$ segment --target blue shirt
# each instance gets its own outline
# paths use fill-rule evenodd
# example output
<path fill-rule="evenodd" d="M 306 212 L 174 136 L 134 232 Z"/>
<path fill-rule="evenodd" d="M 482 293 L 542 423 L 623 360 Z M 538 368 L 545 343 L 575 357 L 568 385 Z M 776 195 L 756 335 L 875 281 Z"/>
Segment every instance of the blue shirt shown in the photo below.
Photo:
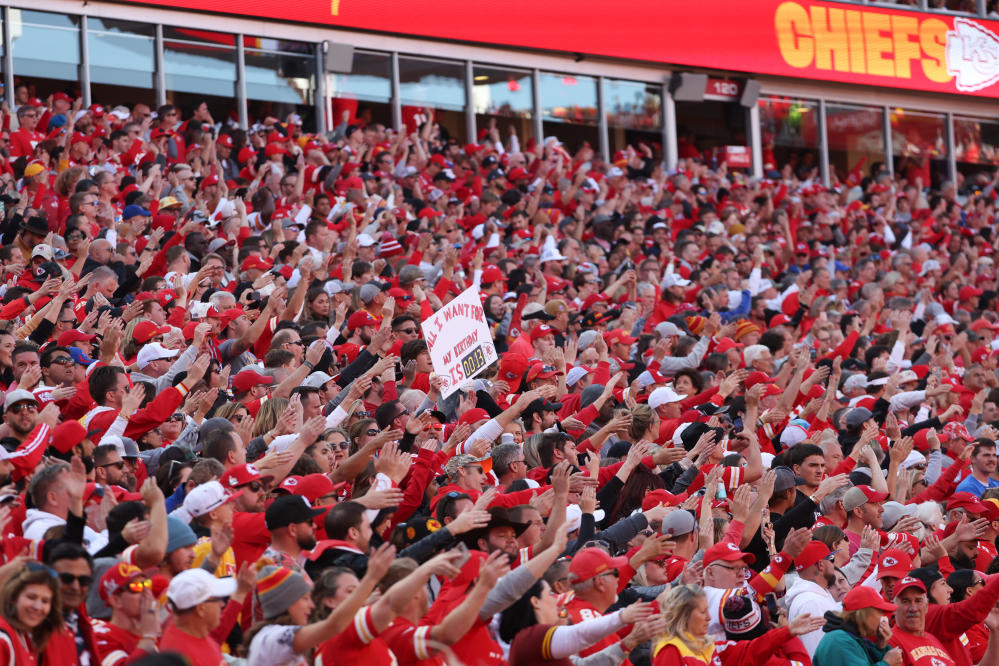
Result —
<path fill-rule="evenodd" d="M 973 475 L 970 475 L 960 482 L 956 488 L 955 492 L 968 492 L 980 498 L 988 488 L 999 487 L 999 482 L 989 477 L 987 486 L 978 481 Z"/>

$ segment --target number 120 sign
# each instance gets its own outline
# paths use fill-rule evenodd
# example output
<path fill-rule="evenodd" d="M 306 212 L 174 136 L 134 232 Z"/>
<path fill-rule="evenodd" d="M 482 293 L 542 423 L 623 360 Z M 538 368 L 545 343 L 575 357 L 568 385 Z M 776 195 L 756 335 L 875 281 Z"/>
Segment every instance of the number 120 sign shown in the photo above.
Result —
<path fill-rule="evenodd" d="M 422 322 L 422 329 L 427 342 L 435 373 L 443 379 L 441 397 L 446 397 L 458 389 L 462 382 L 474 378 L 498 358 L 481 302 L 479 291 L 473 286 L 463 292 L 456 298 Z"/>

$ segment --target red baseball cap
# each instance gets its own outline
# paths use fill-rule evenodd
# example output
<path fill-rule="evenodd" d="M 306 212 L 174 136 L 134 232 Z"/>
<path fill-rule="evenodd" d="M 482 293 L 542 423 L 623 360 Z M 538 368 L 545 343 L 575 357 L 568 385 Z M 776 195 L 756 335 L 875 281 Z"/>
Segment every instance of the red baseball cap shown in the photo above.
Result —
<path fill-rule="evenodd" d="M 69 346 L 76 342 L 87 341 L 91 341 L 95 339 L 96 335 L 89 335 L 75 329 L 72 329 L 61 334 L 57 341 L 57 346 Z"/>
<path fill-rule="evenodd" d="M 881 611 L 890 613 L 895 611 L 897 606 L 884 600 L 879 593 L 872 588 L 864 585 L 860 585 L 850 590 L 845 596 L 842 601 L 842 606 L 844 611 L 853 611 L 868 608 L 874 608 Z"/>
<path fill-rule="evenodd" d="M 495 266 L 486 266 L 483 271 L 480 281 L 481 284 L 489 284 L 495 282 L 505 282 L 506 278 L 501 269 Z"/>
<path fill-rule="evenodd" d="M 647 511 L 658 506 L 678 506 L 686 499 L 681 495 L 675 495 L 663 489 L 656 489 L 646 494 L 642 501 L 642 510 Z"/>
<path fill-rule="evenodd" d="M 274 265 L 273 259 L 260 257 L 259 255 L 249 255 L 241 264 L 240 271 L 245 271 L 255 269 L 263 271 L 270 270 Z"/>
<path fill-rule="evenodd" d="M 335 484 L 326 475 L 318 473 L 301 476 L 289 476 L 279 487 L 289 493 L 302 496 L 313 505 L 320 499 L 346 484 Z"/>
<path fill-rule="evenodd" d="M 234 376 L 232 380 L 232 384 L 233 390 L 237 393 L 246 393 L 253 387 L 259 385 L 269 385 L 274 382 L 274 378 L 269 376 L 263 375 L 249 369 L 241 371 Z"/>
<path fill-rule="evenodd" d="M 747 376 L 744 382 L 745 388 L 747 389 L 751 388 L 757 384 L 762 383 L 768 384 L 772 383 L 772 379 L 766 373 L 759 371 L 754 371 Z"/>
<path fill-rule="evenodd" d="M 244 146 L 239 152 L 237 156 L 237 161 L 241 163 L 247 162 L 255 158 L 258 152 L 248 146 Z"/>
<path fill-rule="evenodd" d="M 608 345 L 619 343 L 629 345 L 634 344 L 637 340 L 637 338 L 628 335 L 627 332 L 622 329 L 614 329 L 604 334 L 604 338 Z"/>
<path fill-rule="evenodd" d="M 352 332 L 364 326 L 376 326 L 379 324 L 379 320 L 375 319 L 371 314 L 364 310 L 360 310 L 355 312 L 348 318 L 347 325 L 349 331 Z"/>
<path fill-rule="evenodd" d="M 157 326 L 154 322 L 146 320 L 137 324 L 133 330 L 132 336 L 135 341 L 143 344 L 148 342 L 154 337 L 158 335 L 164 335 L 170 331 L 172 327 L 166 326 Z"/>
<path fill-rule="evenodd" d="M 537 379 L 548 379 L 555 376 L 556 372 L 553 366 L 547 366 L 542 363 L 535 363 L 530 366 L 525 381 L 529 383 Z"/>
<path fill-rule="evenodd" d="M 459 419 L 458 424 L 474 424 L 481 420 L 486 420 L 490 419 L 490 415 L 483 409 L 478 407 L 469 409 L 463 413 Z"/>
<path fill-rule="evenodd" d="M 582 548 L 572 558 L 570 565 L 570 573 L 573 583 L 580 583 L 591 579 L 605 572 L 623 567 L 628 563 L 628 558 L 623 556 L 617 557 L 611 557 L 604 549 L 597 547 Z"/>
<path fill-rule="evenodd" d="M 505 382 L 509 385 L 511 393 L 516 393 L 519 389 L 521 380 L 530 365 L 528 359 L 525 355 L 515 352 L 503 354 L 500 361 L 498 379 Z"/>
<path fill-rule="evenodd" d="M 895 598 L 899 597 L 904 591 L 913 588 L 925 593 L 926 593 L 926 588 L 923 582 L 916 578 L 909 576 L 905 576 L 896 583 L 893 589 L 893 593 Z"/>
<path fill-rule="evenodd" d="M 813 540 L 806 545 L 802 552 L 794 561 L 795 566 L 799 571 L 814 565 L 826 558 L 830 555 L 830 550 L 826 544 L 817 540 Z"/>
<path fill-rule="evenodd" d="M 277 143 L 269 143 L 265 149 L 265 156 L 270 157 L 274 155 L 287 155 L 288 151 Z"/>
<path fill-rule="evenodd" d="M 138 578 L 147 578 L 143 570 L 134 565 L 123 562 L 118 562 L 107 570 L 101 577 L 99 585 L 99 595 L 106 603 L 110 601 L 110 597 L 130 582 Z"/>
<path fill-rule="evenodd" d="M 161 307 L 166 308 L 170 304 L 175 302 L 177 298 L 176 292 L 171 289 L 165 289 L 158 292 L 157 300 Z"/>
<path fill-rule="evenodd" d="M 968 300 L 974 297 L 980 296 L 983 294 L 983 290 L 969 285 L 960 288 L 959 293 L 959 300 L 961 301 Z"/>
<path fill-rule="evenodd" d="M 726 337 L 720 340 L 714 350 L 717 353 L 724 353 L 732 349 L 743 349 L 744 344 L 736 342 L 730 338 Z"/>
<path fill-rule="evenodd" d="M 216 140 L 216 145 L 222 147 L 232 148 L 234 145 L 233 140 L 231 136 L 226 134 L 220 134 Z"/>
<path fill-rule="evenodd" d="M 987 513 L 987 507 L 974 495 L 968 492 L 955 492 L 946 503 L 946 511 L 950 511 L 957 508 L 963 509 L 969 513 L 976 515 Z"/>
<path fill-rule="evenodd" d="M 730 542 L 724 542 L 713 545 L 704 552 L 703 561 L 705 568 L 717 560 L 726 561 L 730 562 L 740 560 L 744 560 L 749 564 L 755 563 L 755 556 L 751 553 L 743 552 L 734 544 Z"/>
<path fill-rule="evenodd" d="M 540 338 L 550 335 L 554 336 L 556 332 L 554 329 L 545 324 L 540 324 L 530 331 L 530 339 L 532 342 Z"/>
<path fill-rule="evenodd" d="M 230 468 L 222 475 L 220 482 L 227 488 L 237 488 L 255 481 L 265 483 L 273 479 L 273 475 L 262 475 L 252 463 L 245 463 Z"/>
<path fill-rule="evenodd" d="M 878 568 L 877 578 L 880 579 L 885 577 L 902 578 L 912 570 L 912 558 L 905 552 L 898 549 L 891 548 L 885 550 L 879 557 L 877 562 Z"/>
<path fill-rule="evenodd" d="M 77 444 L 87 437 L 87 430 L 79 421 L 70 419 L 63 422 L 51 430 L 51 446 L 61 453 L 67 453 Z"/>

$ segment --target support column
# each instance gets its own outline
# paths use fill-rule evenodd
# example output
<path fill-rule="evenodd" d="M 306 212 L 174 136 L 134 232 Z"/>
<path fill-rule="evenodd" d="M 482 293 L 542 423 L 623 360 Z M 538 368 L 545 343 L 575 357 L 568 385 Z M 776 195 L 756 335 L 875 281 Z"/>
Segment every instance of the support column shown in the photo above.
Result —
<path fill-rule="evenodd" d="M 755 104 L 747 109 L 746 113 L 750 139 L 750 147 L 752 155 L 752 172 L 754 178 L 763 178 L 763 160 L 759 105 Z"/>
<path fill-rule="evenodd" d="M 391 56 L 391 77 L 392 109 L 393 125 L 396 131 L 398 132 L 403 130 L 402 113 L 402 108 L 400 94 L 400 77 L 399 56 L 398 52 L 393 52 Z"/>
<path fill-rule="evenodd" d="M 829 150 L 827 128 L 827 114 L 826 103 L 824 99 L 820 99 L 818 112 L 819 114 L 818 124 L 819 140 L 820 164 L 820 172 L 822 180 L 824 186 L 829 187 L 831 180 L 830 175 L 829 154 Z"/>
<path fill-rule="evenodd" d="M 535 139 L 537 143 L 543 142 L 544 137 L 540 83 L 540 71 L 535 68 L 532 72 L 533 110 L 533 120 Z"/>
<path fill-rule="evenodd" d="M 166 104 L 165 54 L 165 50 L 163 40 L 163 26 L 157 23 L 155 31 L 155 49 L 154 53 L 156 100 L 157 107 Z"/>
<path fill-rule="evenodd" d="M 237 78 L 236 85 L 237 107 L 239 122 L 240 126 L 245 129 L 249 127 L 249 122 L 248 107 L 246 85 L 245 62 L 245 49 L 243 35 L 239 34 L 235 36 L 236 52 L 236 68 Z"/>
<path fill-rule="evenodd" d="M 599 148 L 601 154 L 605 162 L 610 162 L 609 133 L 606 105 L 605 102 L 606 97 L 605 92 L 605 77 L 601 76 L 597 79 L 598 113 L 598 126 Z"/>
<path fill-rule="evenodd" d="M 80 54 L 79 79 L 84 109 L 89 108 L 91 101 L 89 62 L 88 31 L 88 18 L 85 14 L 80 17 Z"/>
<path fill-rule="evenodd" d="M 664 85 L 663 104 L 663 125 L 664 147 L 664 156 L 667 170 L 674 170 L 677 168 L 679 159 L 678 154 L 678 144 L 675 101 Z"/>
<path fill-rule="evenodd" d="M 472 60 L 466 60 L 464 64 L 465 66 L 465 83 L 466 105 L 465 114 L 467 142 L 471 143 L 475 143 L 477 138 L 477 131 L 473 99 L 474 77 L 474 70 Z"/>

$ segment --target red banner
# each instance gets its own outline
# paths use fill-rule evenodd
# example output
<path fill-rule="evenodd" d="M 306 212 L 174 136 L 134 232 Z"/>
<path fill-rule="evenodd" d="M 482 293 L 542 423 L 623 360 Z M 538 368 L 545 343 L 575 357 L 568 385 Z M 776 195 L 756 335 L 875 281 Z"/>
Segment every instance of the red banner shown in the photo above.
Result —
<path fill-rule="evenodd" d="M 999 21 L 809 0 L 701 0 L 661 0 L 653 3 L 629 0 L 609 4 L 603 0 L 507 0 L 501 5 L 454 0 L 438 0 L 428 3 L 405 0 L 303 0 L 286 4 L 265 0 L 214 0 L 210 3 L 189 0 L 120 0 L 139 3 L 460 41 L 579 53 L 661 63 L 927 91 L 999 97 Z"/>

